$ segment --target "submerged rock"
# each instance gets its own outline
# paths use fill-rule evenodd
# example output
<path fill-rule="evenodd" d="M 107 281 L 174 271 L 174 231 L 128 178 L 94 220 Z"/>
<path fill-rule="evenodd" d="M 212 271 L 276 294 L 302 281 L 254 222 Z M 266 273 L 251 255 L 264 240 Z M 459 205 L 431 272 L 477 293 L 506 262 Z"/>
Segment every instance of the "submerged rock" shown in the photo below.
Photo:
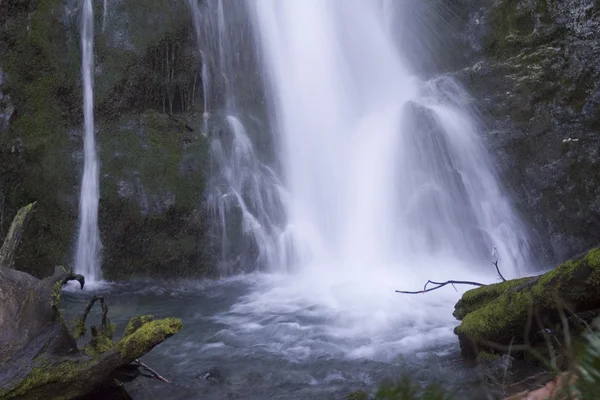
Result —
<path fill-rule="evenodd" d="M 220 369 L 216 367 L 212 367 L 202 373 L 197 377 L 205 380 L 214 382 L 218 382 L 222 381 L 223 377 L 223 375 Z"/>
<path fill-rule="evenodd" d="M 575 314 L 600 308 L 600 247 L 590 251 L 581 258 L 568 261 L 541 276 L 519 279 L 482 287 L 468 291 L 456 305 L 454 315 L 463 322 L 454 329 L 459 338 L 462 353 L 465 358 L 475 358 L 481 349 L 493 352 L 502 351 L 502 346 L 527 343 L 534 345 L 544 340 L 544 335 L 536 335 L 543 329 L 554 330 L 561 319 L 560 312 Z"/>

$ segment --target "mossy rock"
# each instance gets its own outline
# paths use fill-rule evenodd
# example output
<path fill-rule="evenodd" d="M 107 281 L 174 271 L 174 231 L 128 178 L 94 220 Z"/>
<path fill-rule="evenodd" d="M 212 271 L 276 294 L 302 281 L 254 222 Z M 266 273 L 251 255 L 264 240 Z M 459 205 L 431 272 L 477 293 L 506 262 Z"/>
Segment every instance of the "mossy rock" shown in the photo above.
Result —
<path fill-rule="evenodd" d="M 582 259 L 568 261 L 549 272 L 536 278 L 529 278 L 506 282 L 493 287 L 485 287 L 468 292 L 466 301 L 459 302 L 455 313 L 462 317 L 462 323 L 454 329 L 459 338 L 463 355 L 466 359 L 476 357 L 479 350 L 493 347 L 492 344 L 503 346 L 524 343 L 528 339 L 530 343 L 541 340 L 535 333 L 549 326 L 554 327 L 560 320 L 558 310 L 561 306 L 568 309 L 573 313 L 600 308 L 600 248 L 589 251 Z M 493 293 L 501 293 L 496 299 L 489 299 Z M 528 338 L 524 337 L 527 325 L 530 325 Z M 472 299 L 479 299 L 479 304 Z"/>
<path fill-rule="evenodd" d="M 497 298 L 508 290 L 525 283 L 532 278 L 521 278 L 484 286 L 467 291 L 456 304 L 453 314 L 458 320 L 462 320 L 466 315 L 481 308 Z"/>

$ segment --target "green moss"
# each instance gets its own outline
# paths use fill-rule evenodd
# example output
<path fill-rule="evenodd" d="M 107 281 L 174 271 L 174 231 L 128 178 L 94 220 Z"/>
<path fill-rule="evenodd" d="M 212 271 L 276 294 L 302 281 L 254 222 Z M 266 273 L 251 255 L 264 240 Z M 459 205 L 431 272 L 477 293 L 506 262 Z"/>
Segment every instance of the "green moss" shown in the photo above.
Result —
<path fill-rule="evenodd" d="M 103 332 L 99 332 L 96 336 L 93 337 L 89 344 L 85 346 L 83 350 L 85 354 L 93 357 L 97 357 L 106 352 L 115 349 L 115 342 L 111 339 L 108 333 Z"/>
<path fill-rule="evenodd" d="M 84 336 L 87 330 L 86 331 L 84 320 L 83 322 L 82 318 L 77 318 L 74 323 L 73 330 L 72 332 L 75 339 L 78 339 Z"/>
<path fill-rule="evenodd" d="M 531 278 L 522 278 L 484 286 L 467 291 L 463 295 L 455 306 L 455 310 L 453 314 L 457 319 L 462 320 L 467 314 L 480 308 L 499 297 L 501 295 L 508 290 L 524 283 Z"/>
<path fill-rule="evenodd" d="M 7 74 L 5 90 L 9 93 L 17 111 L 11 120 L 9 131 L 0 145 L 8 149 L 0 157 L 0 176 L 9 182 L 11 189 L 7 196 L 5 207 L 9 212 L 25 202 L 38 201 L 41 212 L 34 215 L 24 238 L 27 250 L 23 250 L 15 261 L 15 267 L 41 277 L 51 274 L 52 266 L 63 261 L 72 240 L 73 215 L 69 211 L 70 205 L 63 200 L 71 192 L 76 183 L 67 126 L 80 120 L 80 111 L 81 98 L 78 89 L 80 64 L 77 49 L 70 48 L 69 30 L 63 21 L 64 6 L 61 0 L 19 2 L 21 7 L 15 7 L 0 29 L 0 52 L 3 56 L 2 66 Z"/>
<path fill-rule="evenodd" d="M 369 400 L 370 398 L 368 394 L 366 392 L 362 391 L 356 391 L 347 395 L 346 399 L 349 400 Z"/>
<path fill-rule="evenodd" d="M 167 319 L 149 321 L 141 326 L 132 334 L 124 337 L 117 343 L 116 350 L 120 353 L 122 357 L 126 358 L 133 354 L 143 354 L 148 347 L 151 348 L 165 340 L 169 337 L 177 333 L 182 329 L 183 325 L 182 321 L 176 318 L 165 318 Z"/>
<path fill-rule="evenodd" d="M 152 315 L 140 316 L 136 315 L 130 319 L 129 323 L 128 323 L 124 333 L 124 336 L 128 336 L 132 334 L 143 325 L 154 320 L 154 316 Z"/>
<path fill-rule="evenodd" d="M 501 357 L 500 355 L 484 351 L 482 351 L 478 353 L 477 357 L 477 361 L 481 364 L 486 364 L 490 362 L 499 360 Z"/>
<path fill-rule="evenodd" d="M 489 341 L 499 344 L 507 344 L 513 338 L 517 338 L 516 343 L 522 342 L 525 327 L 528 322 L 530 310 L 534 311 L 540 316 L 556 314 L 556 308 L 572 302 L 576 303 L 583 309 L 592 309 L 600 307 L 600 248 L 589 251 L 582 259 L 569 261 L 540 277 L 538 281 L 533 285 L 518 291 L 507 290 L 498 297 L 479 308 L 465 315 L 461 323 L 455 330 L 456 334 L 473 342 Z M 560 299 L 565 304 L 556 305 L 556 299 Z"/>
<path fill-rule="evenodd" d="M 181 330 L 183 324 L 178 318 L 168 318 L 161 320 L 150 320 L 130 335 L 125 337 L 117 343 L 111 340 L 107 332 L 98 332 L 87 346 L 82 351 L 92 357 L 88 360 L 79 358 L 75 361 L 67 359 L 57 364 L 49 365 L 44 356 L 38 357 L 34 362 L 34 366 L 26 379 L 16 386 L 5 390 L 0 390 L 0 399 L 21 398 L 26 395 L 30 398 L 47 398 L 40 393 L 46 385 L 56 388 L 62 388 L 58 395 L 47 396 L 55 400 L 70 399 L 81 392 L 82 388 L 77 386 L 86 384 L 85 375 L 94 372 L 94 363 L 99 362 L 99 355 L 115 350 L 123 357 L 125 363 L 130 362 L 144 354 L 160 343 Z"/>
<path fill-rule="evenodd" d="M 26 379 L 17 386 L 0 393 L 0 398 L 5 399 L 20 398 L 26 394 L 29 394 L 36 389 L 52 383 L 69 382 L 86 366 L 80 363 L 76 363 L 71 361 L 65 361 L 57 365 L 48 365 L 41 359 L 37 361 L 38 366 L 32 369 Z M 64 393 L 56 394 L 51 395 L 53 400 L 66 400 L 73 397 L 66 389 Z"/>
<path fill-rule="evenodd" d="M 62 282 L 59 281 L 54 284 L 51 290 L 51 294 L 50 303 L 52 307 L 56 310 L 58 310 L 60 305 L 61 300 Z"/>
<path fill-rule="evenodd" d="M 25 221 L 27 216 L 32 210 L 35 204 L 36 203 L 31 203 L 26 206 L 19 210 L 19 211 L 13 220 L 13 222 L 10 227 L 8 234 L 7 233 L 6 238 L 11 238 L 15 233 L 23 224 Z"/>

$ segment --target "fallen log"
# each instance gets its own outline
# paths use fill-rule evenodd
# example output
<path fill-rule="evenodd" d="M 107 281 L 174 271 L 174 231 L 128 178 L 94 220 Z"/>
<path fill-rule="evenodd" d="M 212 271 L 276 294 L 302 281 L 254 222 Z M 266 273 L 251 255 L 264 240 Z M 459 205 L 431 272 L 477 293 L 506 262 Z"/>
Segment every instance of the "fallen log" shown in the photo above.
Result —
<path fill-rule="evenodd" d="M 182 328 L 182 322 L 174 317 L 158 320 L 147 317 L 133 317 L 120 341 L 112 341 L 112 329 L 103 310 L 103 325 L 99 328 L 91 327 L 92 339 L 83 349 L 78 348 L 74 335 L 63 320 L 60 310 L 62 286 L 70 280 L 78 280 L 82 288 L 85 282 L 83 276 L 67 271 L 62 267 L 57 267 L 53 275 L 41 280 L 26 273 L 11 268 L 12 260 L 27 218 L 34 206 L 30 205 L 19 211 L 15 218 L 3 246 L 0 261 L 0 399 L 71 399 L 83 395 L 111 382 L 142 356 Z M 85 328 L 78 324 L 75 328 L 79 335 L 85 333 Z"/>

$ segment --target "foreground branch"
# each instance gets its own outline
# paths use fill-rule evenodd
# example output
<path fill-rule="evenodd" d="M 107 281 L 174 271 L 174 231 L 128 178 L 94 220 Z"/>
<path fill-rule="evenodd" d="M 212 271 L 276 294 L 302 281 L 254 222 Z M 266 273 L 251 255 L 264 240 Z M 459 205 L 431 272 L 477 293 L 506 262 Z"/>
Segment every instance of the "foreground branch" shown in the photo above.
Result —
<path fill-rule="evenodd" d="M 396 290 L 395 293 L 408 294 L 421 294 L 433 291 L 441 288 L 445 286 L 450 284 L 454 286 L 455 284 L 477 286 L 481 287 L 486 285 L 481 283 L 469 281 L 463 281 L 451 280 L 444 282 L 437 282 L 428 280 L 424 287 L 424 289 L 419 291 L 402 291 Z M 430 284 L 437 285 L 437 286 L 428 289 L 427 286 Z"/>
<path fill-rule="evenodd" d="M 172 383 L 163 377 L 154 370 L 143 363 L 137 359 L 134 361 L 142 368 L 150 373 L 150 375 L 146 375 L 142 374 L 142 376 L 150 377 L 151 378 L 167 383 Z"/>
<path fill-rule="evenodd" d="M 443 282 L 437 282 L 429 280 L 425 284 L 423 290 L 417 291 L 404 291 L 396 290 L 395 293 L 408 294 L 422 294 L 436 290 L 450 284 L 456 289 L 455 285 L 468 285 L 481 287 L 487 285 L 482 283 L 470 281 L 466 281 L 450 280 Z M 495 265 L 498 276 L 504 283 L 506 280 L 501 273 L 498 264 L 498 259 L 495 260 L 497 261 L 491 262 Z M 427 287 L 429 284 L 436 285 L 436 286 L 428 289 Z M 495 246 L 494 249 L 495 252 Z"/>

